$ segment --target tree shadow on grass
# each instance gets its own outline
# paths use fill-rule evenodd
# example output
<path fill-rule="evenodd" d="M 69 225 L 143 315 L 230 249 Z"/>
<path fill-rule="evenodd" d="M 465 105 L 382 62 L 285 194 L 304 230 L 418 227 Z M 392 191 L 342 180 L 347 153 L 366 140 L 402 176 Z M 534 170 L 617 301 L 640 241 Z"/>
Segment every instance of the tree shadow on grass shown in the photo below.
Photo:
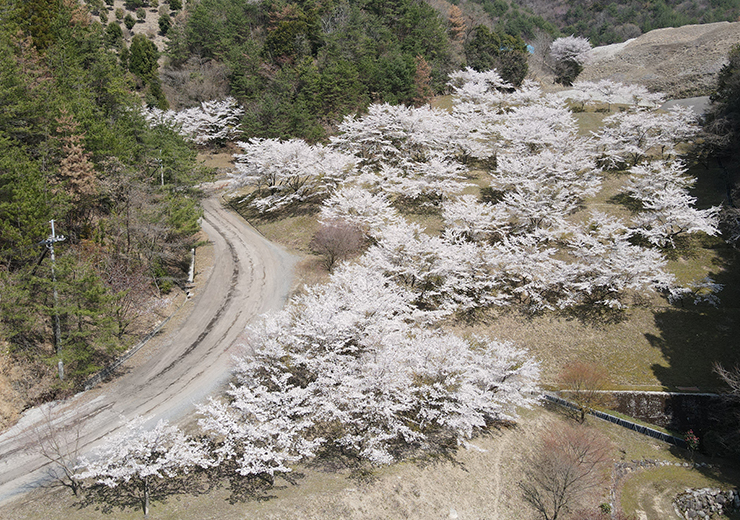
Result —
<path fill-rule="evenodd" d="M 652 370 L 660 382 L 668 388 L 691 387 L 712 391 L 722 387 L 720 380 L 713 372 L 714 363 L 730 368 L 740 363 L 740 352 L 738 348 L 740 335 L 740 271 L 738 264 L 738 252 L 725 245 L 717 244 L 715 251 L 718 255 L 714 262 L 713 271 L 707 273 L 715 282 L 723 285 L 723 289 L 718 293 L 719 303 L 715 306 L 701 302 L 695 303 L 693 296 L 654 313 L 655 324 L 660 334 L 645 333 L 645 337 L 654 348 L 660 349 L 666 361 L 665 365 L 653 364 Z"/>
<path fill-rule="evenodd" d="M 133 480 L 111 488 L 105 485 L 96 483 L 85 489 L 80 500 L 75 504 L 78 509 L 94 508 L 105 514 L 114 514 L 115 510 L 138 509 L 143 511 L 144 495 L 144 487 L 142 482 Z M 221 485 L 218 481 L 213 479 L 210 471 L 204 470 L 199 470 L 174 478 L 151 479 L 150 486 L 150 504 L 165 503 L 170 496 L 185 495 L 196 496 L 209 493 Z"/>
<path fill-rule="evenodd" d="M 456 456 L 460 447 L 456 437 L 443 429 L 433 431 L 425 431 L 426 441 L 421 443 L 409 445 L 401 440 L 388 450 L 394 462 L 406 461 L 422 468 L 439 464 L 452 464 L 465 470 L 464 465 Z M 355 452 L 346 449 L 334 443 L 326 443 L 316 457 L 305 463 L 307 467 L 318 471 L 334 473 L 339 472 L 348 472 L 348 478 L 359 484 L 367 484 L 375 482 L 379 479 L 375 472 L 381 466 L 373 463 L 361 457 Z M 513 423 L 498 421 L 488 426 L 491 431 L 511 427 Z M 482 435 L 492 434 L 484 431 Z"/>
<path fill-rule="evenodd" d="M 703 440 L 700 435 L 700 449 L 693 453 L 689 450 L 673 446 L 669 449 L 670 453 L 678 459 L 682 460 L 681 465 L 699 473 L 707 478 L 721 482 L 724 485 L 718 486 L 724 489 L 740 488 L 740 460 L 708 452 L 704 447 Z M 732 518 L 740 518 L 740 515 L 731 517 Z"/>
<path fill-rule="evenodd" d="M 576 320 L 584 325 L 592 326 L 620 324 L 630 318 L 624 309 L 613 308 L 607 307 L 602 304 L 584 304 L 567 308 L 557 312 L 557 315 L 568 320 Z"/>
<path fill-rule="evenodd" d="M 224 461 L 218 466 L 209 470 L 211 480 L 221 485 L 228 483 L 230 494 L 227 502 L 231 504 L 250 502 L 265 502 L 278 497 L 273 493 L 277 490 L 285 489 L 290 485 L 298 485 L 300 480 L 306 476 L 302 473 L 297 472 L 285 473 L 280 473 L 273 477 L 267 474 L 243 476 L 237 472 L 237 465 L 232 461 Z"/>
<path fill-rule="evenodd" d="M 633 214 L 637 214 L 644 209 L 642 202 L 638 199 L 632 196 L 627 193 L 621 192 L 609 198 L 607 201 L 609 203 L 621 206 L 628 210 Z"/>
<path fill-rule="evenodd" d="M 695 387 L 705 390 L 722 389 L 722 384 L 713 372 L 713 364 L 720 363 L 728 369 L 740 362 L 740 251 L 732 248 L 721 237 L 693 236 L 687 247 L 675 249 L 678 262 L 690 258 L 695 250 L 703 249 L 712 253 L 712 264 L 706 267 L 706 274 L 716 282 L 723 285 L 722 291 L 717 294 L 719 302 L 716 308 L 704 303 L 695 305 L 692 297 L 655 313 L 655 323 L 660 333 L 645 335 L 652 346 L 661 350 L 666 361 L 665 365 L 652 365 L 653 371 L 662 384 L 670 388 L 683 387 Z M 726 197 L 727 183 L 735 184 L 740 178 L 740 167 L 729 174 L 696 166 L 690 171 L 698 180 L 691 194 L 697 196 L 697 208 L 705 208 L 723 201 Z"/>

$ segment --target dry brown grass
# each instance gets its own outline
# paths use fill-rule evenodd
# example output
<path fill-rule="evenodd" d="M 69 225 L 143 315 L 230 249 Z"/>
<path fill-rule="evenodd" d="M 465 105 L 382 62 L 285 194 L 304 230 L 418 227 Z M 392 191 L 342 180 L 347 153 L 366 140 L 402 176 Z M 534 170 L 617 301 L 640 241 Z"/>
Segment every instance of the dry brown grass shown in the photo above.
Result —
<path fill-rule="evenodd" d="M 200 153 L 197 157 L 197 162 L 208 168 L 214 168 L 218 172 L 228 172 L 234 170 L 234 160 L 233 155 L 234 151 L 224 151 L 217 153 Z"/>
<path fill-rule="evenodd" d="M 17 378 L 17 374 L 18 368 L 13 365 L 7 352 L 7 344 L 0 344 L 1 351 L 0 352 L 0 432 L 17 421 L 19 412 L 22 408 L 24 400 L 15 387 L 14 383 Z"/>

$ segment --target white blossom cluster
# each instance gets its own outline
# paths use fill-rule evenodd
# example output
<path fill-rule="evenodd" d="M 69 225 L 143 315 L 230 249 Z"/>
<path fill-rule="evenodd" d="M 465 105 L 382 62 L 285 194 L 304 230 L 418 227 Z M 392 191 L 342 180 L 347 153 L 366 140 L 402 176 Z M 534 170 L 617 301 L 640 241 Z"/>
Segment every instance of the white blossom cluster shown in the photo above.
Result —
<path fill-rule="evenodd" d="M 698 130 L 690 112 L 677 107 L 666 112 L 657 109 L 658 98 L 640 88 L 602 82 L 595 86 L 603 93 L 614 92 L 631 100 L 628 108 L 606 118 L 603 129 L 589 137 L 579 135 L 575 119 L 562 99 L 544 94 L 530 82 L 514 92 L 495 72 L 478 73 L 470 69 L 453 74 L 449 83 L 456 101 L 451 112 L 384 105 L 373 106 L 366 118 L 347 118 L 331 145 L 356 155 L 363 165 L 323 204 L 322 221 L 345 220 L 358 224 L 375 243 L 362 260 L 417 293 L 417 304 L 449 313 L 497 305 L 522 304 L 533 310 L 564 308 L 588 303 L 622 309 L 632 291 L 658 290 L 675 296 L 681 294 L 659 248 L 673 246 L 678 235 L 699 232 L 717 234 L 717 209 L 696 210 L 682 164 L 677 160 L 677 145 L 692 138 Z M 584 201 L 599 194 L 606 169 L 624 169 L 630 174 L 622 192 L 642 208 L 630 218 L 620 220 L 599 212 L 583 216 Z M 439 208 L 445 227 L 439 235 L 429 235 L 419 227 L 406 222 L 392 204 L 400 196 L 416 198 L 425 192 Z M 469 183 L 466 172 L 470 164 L 490 170 L 489 201 L 461 193 Z M 638 244 L 637 237 L 643 237 L 652 247 Z"/>
<path fill-rule="evenodd" d="M 239 127 L 244 111 L 234 98 L 229 97 L 223 100 L 215 100 L 202 102 L 200 106 L 177 111 L 171 110 L 164 111 L 156 108 L 145 108 L 143 112 L 145 119 L 153 126 L 162 125 L 169 126 L 175 129 L 179 134 L 197 144 L 202 145 L 233 140 L 239 136 L 241 132 Z"/>
<path fill-rule="evenodd" d="M 591 46 L 587 38 L 571 35 L 572 36 L 560 37 L 553 41 L 550 47 L 550 56 L 557 62 L 574 62 L 583 65 L 588 62 Z"/>
<path fill-rule="evenodd" d="M 477 338 L 467 339 L 422 327 L 436 316 L 420 308 L 412 291 L 391 281 L 372 265 L 345 265 L 333 274 L 330 283 L 308 289 L 305 295 L 294 298 L 285 309 L 250 329 L 249 350 L 236 362 L 235 381 L 224 400 L 213 400 L 201 408 L 201 427 L 216 439 L 223 439 L 217 454 L 235 460 L 243 475 L 289 471 L 288 463 L 313 455 L 319 450 L 336 450 L 380 464 L 391 463 L 412 449 L 423 449 L 445 438 L 462 443 L 491 422 L 516 419 L 517 407 L 533 404 L 538 372 L 537 364 L 511 345 Z"/>
<path fill-rule="evenodd" d="M 232 187 L 251 185 L 257 188 L 252 204 L 261 212 L 276 211 L 294 203 L 320 200 L 328 195 L 346 178 L 357 162 L 356 157 L 319 145 L 309 145 L 304 140 L 292 139 L 287 141 L 254 138 L 247 142 L 236 143 L 243 149 L 245 153 L 235 155 L 237 173 L 232 174 Z"/>
<path fill-rule="evenodd" d="M 638 106 L 655 107 L 661 105 L 665 100 L 664 94 L 659 92 L 650 92 L 645 86 L 633 84 L 625 84 L 609 80 L 601 80 L 599 81 L 578 81 L 572 84 L 572 90 L 566 91 L 566 97 L 574 101 L 586 104 L 606 103 L 609 107 L 614 104 L 633 104 Z"/>

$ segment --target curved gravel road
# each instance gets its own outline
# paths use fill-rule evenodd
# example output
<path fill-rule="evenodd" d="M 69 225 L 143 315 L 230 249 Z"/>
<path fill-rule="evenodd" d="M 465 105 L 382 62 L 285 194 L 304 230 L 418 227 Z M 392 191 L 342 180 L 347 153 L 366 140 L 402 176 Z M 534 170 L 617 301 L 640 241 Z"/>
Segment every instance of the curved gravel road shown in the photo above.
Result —
<path fill-rule="evenodd" d="M 284 304 L 290 288 L 294 258 L 268 241 L 238 215 L 222 205 L 220 197 L 213 195 L 203 202 L 204 214 L 202 226 L 213 246 L 214 261 L 207 280 L 190 300 L 176 313 L 184 315 L 179 326 L 151 347 L 147 345 L 133 357 L 136 366 L 113 381 L 64 401 L 45 405 L 25 413 L 18 423 L 0 436 L 0 503 L 35 487 L 46 478 L 50 466 L 34 445 L 34 430 L 53 417 L 54 426 L 80 425 L 81 453 L 89 451 L 99 440 L 122 427 L 125 421 L 137 415 L 152 416 L 152 423 L 159 419 L 178 421 L 194 410 L 194 405 L 219 389 L 229 378 L 232 353 L 238 352 L 238 338 L 250 321 L 263 313 L 280 308 Z"/>

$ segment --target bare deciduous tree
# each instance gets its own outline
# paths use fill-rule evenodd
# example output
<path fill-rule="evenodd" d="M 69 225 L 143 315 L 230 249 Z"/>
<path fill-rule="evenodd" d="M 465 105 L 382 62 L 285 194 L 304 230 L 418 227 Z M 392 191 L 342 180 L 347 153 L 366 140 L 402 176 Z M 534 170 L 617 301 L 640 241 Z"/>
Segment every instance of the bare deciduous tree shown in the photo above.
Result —
<path fill-rule="evenodd" d="M 332 270 L 336 262 L 343 259 L 356 252 L 360 249 L 364 241 L 363 232 L 355 225 L 339 220 L 335 220 L 324 223 L 314 236 L 310 244 L 311 249 L 317 253 L 323 256 L 324 264 L 328 271 Z"/>
<path fill-rule="evenodd" d="M 40 454 L 50 462 L 47 473 L 53 485 L 60 485 L 68 488 L 78 497 L 82 488 L 82 482 L 75 478 L 80 455 L 81 425 L 81 418 L 75 416 L 70 423 L 63 421 L 60 413 L 54 411 L 53 406 L 41 409 L 44 417 L 41 423 L 33 429 L 32 434 L 34 443 L 37 447 Z"/>
<path fill-rule="evenodd" d="M 592 363 L 576 362 L 570 364 L 563 370 L 558 379 L 563 389 L 567 391 L 567 397 L 579 407 L 579 422 L 583 423 L 586 415 L 595 406 L 607 404 L 609 397 L 603 392 L 608 384 L 609 380 L 608 374 L 604 368 Z"/>
<path fill-rule="evenodd" d="M 524 498 L 535 510 L 540 518 L 547 520 L 556 520 L 575 506 L 589 493 L 599 489 L 606 481 L 606 466 L 609 461 L 612 447 L 607 439 L 594 430 L 565 425 L 558 430 L 547 432 L 543 437 L 540 449 L 529 458 L 525 465 L 525 478 L 519 484 Z"/>

